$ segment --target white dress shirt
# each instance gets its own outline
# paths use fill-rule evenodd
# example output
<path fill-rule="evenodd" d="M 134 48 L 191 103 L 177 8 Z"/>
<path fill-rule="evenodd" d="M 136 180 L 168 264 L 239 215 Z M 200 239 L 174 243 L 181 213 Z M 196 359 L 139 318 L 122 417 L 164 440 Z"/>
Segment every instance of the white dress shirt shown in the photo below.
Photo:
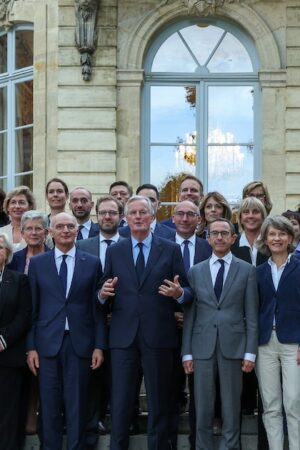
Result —
<path fill-rule="evenodd" d="M 112 245 L 117 242 L 118 242 L 120 237 L 118 232 L 113 236 L 109 238 L 104 237 L 100 231 L 99 238 L 99 244 L 100 246 L 99 253 L 103 272 L 105 267 L 106 253 L 108 246 L 106 242 L 103 241 L 108 240 L 114 241 L 109 245 Z"/>
<path fill-rule="evenodd" d="M 175 239 L 176 243 L 180 245 L 182 254 L 183 255 L 184 248 L 185 244 L 184 243 L 186 240 L 189 241 L 188 248 L 189 248 L 190 260 L 190 266 L 191 268 L 194 264 L 195 251 L 196 241 L 196 235 L 194 234 L 187 239 L 186 239 L 181 236 L 176 232 Z"/>

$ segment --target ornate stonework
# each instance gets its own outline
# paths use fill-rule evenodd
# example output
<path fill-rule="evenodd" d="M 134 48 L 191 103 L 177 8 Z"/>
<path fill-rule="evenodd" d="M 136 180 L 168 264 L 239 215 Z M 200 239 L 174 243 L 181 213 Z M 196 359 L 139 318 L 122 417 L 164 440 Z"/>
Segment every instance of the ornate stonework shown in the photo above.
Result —
<path fill-rule="evenodd" d="M 97 32 L 96 28 L 98 8 L 100 0 L 75 0 L 75 14 L 76 18 L 75 41 L 76 46 L 81 55 L 80 59 L 82 67 L 82 71 L 83 79 L 86 81 L 90 80 L 92 71 L 92 66 L 91 56 L 96 49 L 97 41 Z"/>
<path fill-rule="evenodd" d="M 216 12 L 216 8 L 222 6 L 227 3 L 239 3 L 240 0 L 183 0 L 184 4 L 187 6 L 189 13 L 194 13 L 202 15 L 206 15 L 213 14 Z"/>
<path fill-rule="evenodd" d="M 8 19 L 8 15 L 12 8 L 14 1 L 15 0 L 0 0 L 0 20 L 4 20 Z"/>

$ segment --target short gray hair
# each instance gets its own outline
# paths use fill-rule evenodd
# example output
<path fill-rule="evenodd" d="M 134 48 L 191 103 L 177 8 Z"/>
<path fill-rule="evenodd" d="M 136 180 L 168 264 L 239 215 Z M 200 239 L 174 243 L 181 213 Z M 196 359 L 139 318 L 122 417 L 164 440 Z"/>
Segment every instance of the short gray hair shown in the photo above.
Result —
<path fill-rule="evenodd" d="M 294 230 L 292 225 L 290 221 L 286 218 L 281 215 L 275 215 L 270 217 L 270 216 L 265 219 L 262 225 L 260 235 L 256 242 L 256 246 L 259 251 L 267 256 L 271 256 L 271 253 L 268 247 L 265 243 L 269 227 L 271 226 L 278 230 L 286 233 L 292 237 L 293 241 L 289 244 L 287 249 L 288 253 L 292 253 L 296 247 L 296 245 L 294 242 Z"/>
<path fill-rule="evenodd" d="M 34 210 L 30 210 L 23 213 L 21 220 L 21 231 L 23 231 L 25 227 L 26 222 L 29 220 L 39 220 L 44 229 L 46 230 L 48 226 L 48 217 L 46 213 Z"/>
<path fill-rule="evenodd" d="M 13 257 L 13 244 L 10 242 L 8 237 L 6 233 L 1 232 L 0 235 L 0 239 L 2 239 L 4 243 L 5 248 L 8 250 L 8 255 L 7 259 L 5 263 L 8 264 L 12 261 Z"/>
<path fill-rule="evenodd" d="M 127 216 L 128 212 L 128 205 L 136 201 L 138 201 L 142 200 L 146 202 L 149 212 L 151 215 L 155 215 L 155 212 L 152 204 L 149 198 L 141 195 L 132 195 L 134 196 L 130 197 L 125 205 L 124 212 L 125 216 Z"/>

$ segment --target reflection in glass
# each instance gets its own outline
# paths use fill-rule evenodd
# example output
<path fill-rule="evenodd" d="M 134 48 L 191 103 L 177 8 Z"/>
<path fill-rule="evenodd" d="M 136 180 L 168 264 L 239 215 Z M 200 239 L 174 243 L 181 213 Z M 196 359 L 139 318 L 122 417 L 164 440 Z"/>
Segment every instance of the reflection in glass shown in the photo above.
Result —
<path fill-rule="evenodd" d="M 151 142 L 176 143 L 180 139 L 184 139 L 185 135 L 195 130 L 195 108 L 192 107 L 195 100 L 195 86 L 153 86 L 151 89 Z"/>
<path fill-rule="evenodd" d="M 7 72 L 7 36 L 8 35 L 4 34 L 0 36 L 0 73 L 4 73 Z"/>
<path fill-rule="evenodd" d="M 253 142 L 253 86 L 210 86 L 208 89 L 208 118 L 209 142 L 221 144 L 229 141 L 236 143 L 248 143 Z"/>
<path fill-rule="evenodd" d="M 17 30 L 16 33 L 15 45 L 16 47 L 16 55 L 15 68 L 18 69 L 34 65 L 33 64 L 33 32 L 29 30 Z"/>
<path fill-rule="evenodd" d="M 185 46 L 177 33 L 175 33 L 168 38 L 161 46 L 158 51 L 153 61 L 151 72 L 194 72 L 198 66 L 193 59 L 191 54 Z"/>
<path fill-rule="evenodd" d="M 179 152 L 179 145 L 175 146 L 151 146 L 151 161 L 150 182 L 158 187 L 158 190 L 161 191 L 166 184 L 174 177 L 178 176 L 180 173 L 185 172 L 195 174 L 195 166 L 190 162 L 183 157 Z M 167 200 L 171 202 L 171 199 Z"/>
<path fill-rule="evenodd" d="M 211 60 L 207 66 L 210 72 L 224 73 L 235 72 L 253 72 L 253 67 L 249 56 L 246 50 L 239 40 L 229 33 L 227 33 L 225 37 L 216 51 Z"/>
<path fill-rule="evenodd" d="M 229 145 L 231 144 L 222 146 L 210 145 L 208 147 L 208 191 L 220 191 L 226 197 L 229 202 L 235 202 L 241 199 L 241 195 L 243 186 L 250 181 L 253 180 L 253 147 L 249 145 L 250 146 Z"/>
<path fill-rule="evenodd" d="M 32 127 L 28 128 L 24 128 L 16 131 L 16 143 L 15 148 L 16 154 L 15 161 L 16 159 L 15 168 L 15 172 L 17 173 L 31 171 L 33 167 L 32 162 L 33 137 L 33 131 Z"/>
<path fill-rule="evenodd" d="M 33 123 L 33 81 L 31 80 L 25 82 L 16 84 L 16 126 L 20 126 L 27 125 Z"/>
<path fill-rule="evenodd" d="M 0 131 L 2 130 L 6 130 L 7 126 L 7 88 L 5 87 L 0 89 Z"/>
<path fill-rule="evenodd" d="M 1 176 L 6 176 L 7 174 L 7 134 L 5 131 L 4 133 L 0 133 L 0 172 Z"/>
<path fill-rule="evenodd" d="M 23 175 L 15 176 L 15 186 L 18 186 L 23 185 L 28 186 L 32 191 L 33 187 L 33 175 L 31 174 L 27 174 Z"/>

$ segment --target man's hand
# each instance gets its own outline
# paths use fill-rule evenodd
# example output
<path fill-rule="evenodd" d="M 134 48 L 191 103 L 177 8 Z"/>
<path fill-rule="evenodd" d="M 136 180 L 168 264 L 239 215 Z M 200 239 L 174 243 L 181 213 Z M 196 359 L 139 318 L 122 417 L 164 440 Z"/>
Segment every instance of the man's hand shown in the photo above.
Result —
<path fill-rule="evenodd" d="M 247 360 L 243 360 L 242 363 L 242 367 L 241 367 L 243 372 L 249 373 L 250 372 L 254 369 L 255 365 L 255 363 L 251 361 Z"/>
<path fill-rule="evenodd" d="M 176 321 L 176 325 L 178 329 L 182 329 L 183 327 L 183 322 L 184 316 L 182 312 L 175 312 L 174 315 Z"/>
<path fill-rule="evenodd" d="M 94 349 L 92 356 L 92 360 L 91 369 L 94 370 L 100 367 L 104 360 L 103 351 L 100 349 Z"/>
<path fill-rule="evenodd" d="M 115 295 L 115 286 L 119 278 L 115 277 L 107 280 L 106 280 L 101 289 L 99 292 L 99 296 L 101 299 L 105 300 Z"/>
<path fill-rule="evenodd" d="M 161 285 L 158 290 L 159 294 L 160 294 L 177 299 L 178 298 L 182 295 L 184 291 L 179 282 L 179 275 L 175 275 L 174 280 L 172 281 L 166 279 L 164 280 L 164 284 Z"/>
<path fill-rule="evenodd" d="M 183 362 L 183 366 L 185 374 L 190 375 L 188 374 L 192 374 L 194 371 L 193 364 L 193 360 L 188 360 Z"/>
<path fill-rule="evenodd" d="M 33 373 L 36 377 L 38 373 L 37 369 L 39 369 L 39 358 L 38 353 L 34 350 L 30 351 L 29 351 L 27 355 L 27 364 L 32 373 Z"/>

